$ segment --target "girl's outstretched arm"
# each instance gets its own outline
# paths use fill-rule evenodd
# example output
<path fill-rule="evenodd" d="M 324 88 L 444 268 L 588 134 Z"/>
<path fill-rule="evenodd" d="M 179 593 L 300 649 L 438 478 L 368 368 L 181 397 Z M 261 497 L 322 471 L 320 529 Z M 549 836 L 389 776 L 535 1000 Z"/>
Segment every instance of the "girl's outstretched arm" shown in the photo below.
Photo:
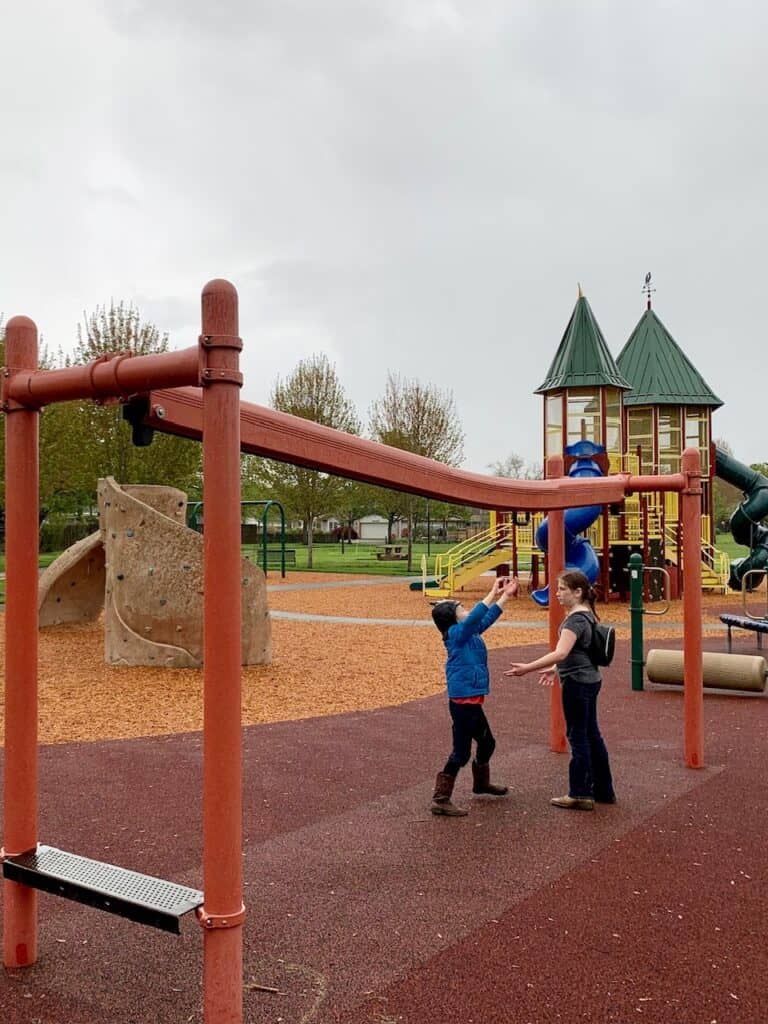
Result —
<path fill-rule="evenodd" d="M 570 630 L 564 628 L 561 632 L 556 649 L 531 662 L 525 663 L 512 663 L 509 669 L 504 672 L 504 676 L 513 676 L 517 677 L 525 675 L 533 671 L 552 668 L 557 663 L 563 660 L 572 650 L 577 640 L 577 635 Z"/>

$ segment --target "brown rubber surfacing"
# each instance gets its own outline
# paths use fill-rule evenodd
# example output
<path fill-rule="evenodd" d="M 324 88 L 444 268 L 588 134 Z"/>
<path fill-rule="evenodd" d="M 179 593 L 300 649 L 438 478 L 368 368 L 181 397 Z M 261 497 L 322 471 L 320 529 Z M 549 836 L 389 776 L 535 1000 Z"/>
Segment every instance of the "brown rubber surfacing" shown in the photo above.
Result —
<path fill-rule="evenodd" d="M 493 691 L 487 710 L 498 742 L 493 774 L 513 787 L 506 801 L 471 800 L 469 771 L 461 774 L 455 798 L 471 808 L 469 818 L 436 819 L 426 811 L 434 777 L 449 749 L 449 722 L 443 696 L 370 712 L 249 727 L 244 732 L 245 1021 L 364 1024 L 496 1021 L 590 1021 L 740 1024 L 764 1019 L 766 956 L 765 794 L 766 700 L 705 696 L 707 769 L 695 772 L 682 767 L 682 699 L 679 693 L 628 691 L 627 644 L 621 644 L 601 696 L 601 720 L 612 755 L 620 804 L 588 814 L 550 809 L 549 796 L 565 792 L 567 757 L 547 751 L 548 695 L 531 679 L 501 681 L 499 674 L 513 652 L 492 651 Z M 147 739 L 50 746 L 41 750 L 40 841 L 200 889 L 201 885 L 201 737 L 198 733 Z M 0 1015 L 6 1023 L 201 1021 L 202 938 L 198 924 L 185 917 L 179 939 L 41 893 L 39 964 L 0 976 Z"/>

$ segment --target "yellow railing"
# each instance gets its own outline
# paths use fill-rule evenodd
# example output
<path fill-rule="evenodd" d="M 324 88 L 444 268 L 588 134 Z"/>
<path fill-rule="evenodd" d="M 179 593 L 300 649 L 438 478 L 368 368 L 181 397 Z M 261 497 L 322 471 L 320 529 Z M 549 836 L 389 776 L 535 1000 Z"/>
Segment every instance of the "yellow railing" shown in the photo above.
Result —
<path fill-rule="evenodd" d="M 535 541 L 535 537 L 536 531 L 545 517 L 544 513 L 533 513 L 525 523 L 515 526 L 516 545 L 518 552 L 528 554 L 538 551 Z M 511 532 L 512 526 L 511 519 L 506 522 Z"/>
<path fill-rule="evenodd" d="M 436 555 L 434 576 L 440 585 L 446 589 L 453 591 L 455 574 L 460 570 L 506 544 L 511 547 L 512 523 L 502 522 L 467 539 L 446 552 Z"/>
<path fill-rule="evenodd" d="M 730 573 L 730 560 L 727 554 L 719 550 L 708 542 L 702 540 L 702 565 L 708 569 L 715 576 L 722 587 L 724 593 L 727 592 L 727 586 Z"/>
<path fill-rule="evenodd" d="M 636 475 L 640 474 L 640 461 L 637 454 L 627 453 L 620 454 L 612 453 L 608 455 L 608 474 L 628 473 Z"/>
<path fill-rule="evenodd" d="M 668 492 L 663 495 L 664 507 L 664 514 L 666 522 L 677 522 L 679 517 L 679 494 L 676 492 Z"/>
<path fill-rule="evenodd" d="M 710 516 L 702 516 L 701 525 L 701 562 L 703 571 L 711 576 L 715 577 L 720 585 L 726 590 L 730 572 L 730 560 L 728 555 L 711 544 L 709 540 L 710 532 Z M 666 550 L 683 570 L 683 555 L 682 550 L 678 550 L 676 524 L 667 524 L 665 528 L 664 539 Z"/>

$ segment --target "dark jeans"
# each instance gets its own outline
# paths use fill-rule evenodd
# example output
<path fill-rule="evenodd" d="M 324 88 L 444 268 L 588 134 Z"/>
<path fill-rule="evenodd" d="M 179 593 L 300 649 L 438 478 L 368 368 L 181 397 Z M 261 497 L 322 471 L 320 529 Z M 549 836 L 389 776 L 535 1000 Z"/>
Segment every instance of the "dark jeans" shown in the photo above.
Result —
<path fill-rule="evenodd" d="M 444 768 L 444 772 L 455 777 L 463 766 L 470 760 L 472 740 L 476 742 L 476 759 L 479 764 L 488 764 L 495 748 L 495 740 L 484 712 L 482 704 L 459 704 L 449 699 L 449 709 L 452 721 L 453 749 Z"/>
<path fill-rule="evenodd" d="M 562 702 L 571 754 L 569 769 L 569 796 L 577 798 L 593 797 L 599 801 L 611 801 L 614 796 L 608 753 L 597 723 L 597 699 L 602 683 L 582 683 L 565 680 L 562 685 Z"/>

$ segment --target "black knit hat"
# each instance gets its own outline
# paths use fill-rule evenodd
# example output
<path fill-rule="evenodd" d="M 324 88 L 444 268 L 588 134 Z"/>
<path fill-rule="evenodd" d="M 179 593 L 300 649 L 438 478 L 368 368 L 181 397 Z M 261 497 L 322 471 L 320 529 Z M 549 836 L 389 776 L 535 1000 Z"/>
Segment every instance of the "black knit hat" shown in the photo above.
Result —
<path fill-rule="evenodd" d="M 453 600 L 444 600 L 435 604 L 432 609 L 432 617 L 435 624 L 443 635 L 448 632 L 451 626 L 457 622 L 456 611 L 461 602 Z"/>

